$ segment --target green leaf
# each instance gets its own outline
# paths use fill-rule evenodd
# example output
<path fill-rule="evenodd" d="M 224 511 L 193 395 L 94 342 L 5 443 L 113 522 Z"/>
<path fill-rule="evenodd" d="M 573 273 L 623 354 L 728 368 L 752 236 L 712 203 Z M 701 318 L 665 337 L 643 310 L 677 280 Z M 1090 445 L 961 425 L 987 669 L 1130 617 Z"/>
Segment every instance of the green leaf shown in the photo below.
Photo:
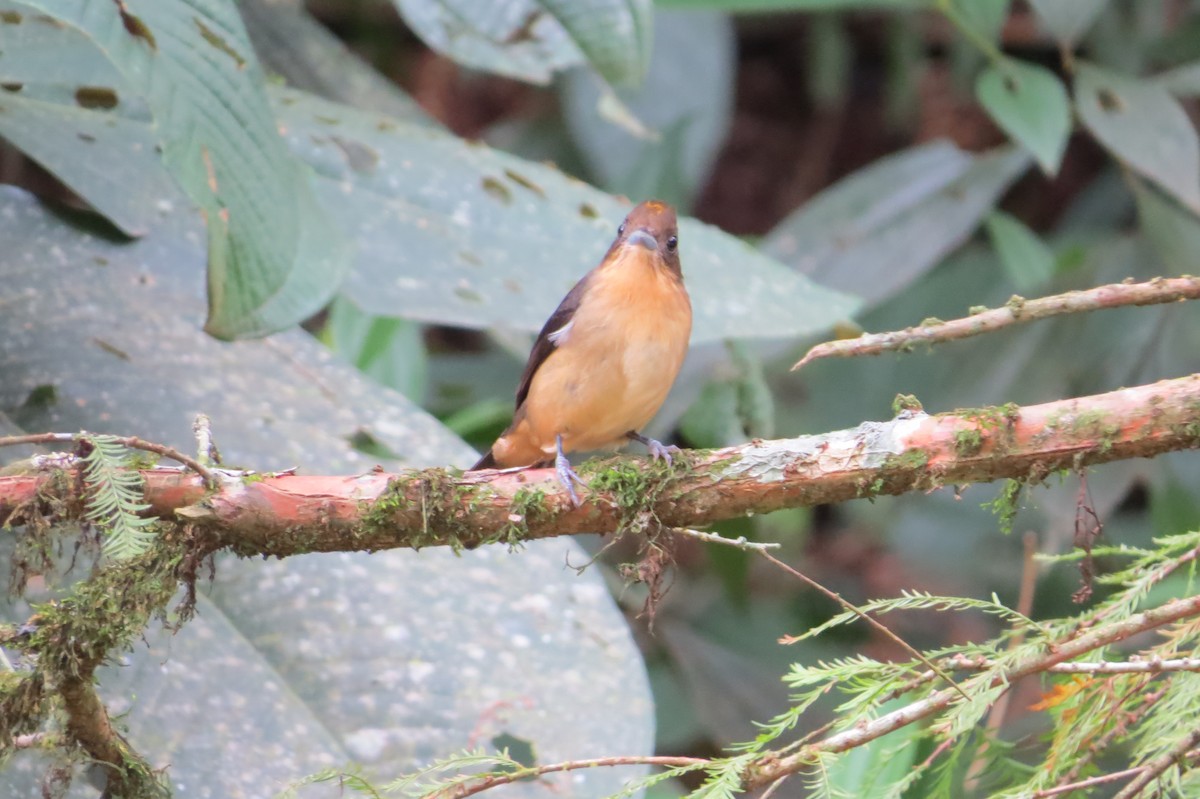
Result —
<path fill-rule="evenodd" d="M 654 37 L 653 55 L 645 81 L 635 90 L 617 93 L 622 103 L 640 122 L 660 135 L 656 141 L 648 141 L 601 118 L 598 108 L 604 92 L 593 75 L 581 70 L 571 71 L 558 86 L 568 129 L 599 185 L 609 191 L 631 197 L 655 196 L 685 207 L 708 177 L 712 163 L 726 136 L 732 115 L 736 41 L 729 18 L 710 12 L 667 12 L 657 14 Z M 677 164 L 680 176 L 675 196 L 662 190 L 668 164 Z M 706 87 L 703 92 L 692 91 L 697 84 Z"/>
<path fill-rule="evenodd" d="M 1072 47 L 1094 22 L 1107 5 L 1109 0 L 1029 0 L 1030 4 L 1035 10 L 1045 26 L 1064 46 Z"/>
<path fill-rule="evenodd" d="M 415 402 L 423 401 L 428 382 L 426 355 L 421 326 L 403 319 L 366 314 L 351 301 L 339 295 L 329 307 L 326 331 L 331 348 L 380 384 L 401 392 Z"/>
<path fill-rule="evenodd" d="M 1010 0 L 950 0 L 955 16 L 975 32 L 989 41 L 994 42 L 998 40 L 1009 12 Z"/>
<path fill-rule="evenodd" d="M 654 9 L 652 0 L 537 0 L 537 4 L 560 23 L 580 48 L 593 68 L 608 81 L 616 85 L 636 85 L 642 81 L 650 64 L 653 38 Z"/>
<path fill-rule="evenodd" d="M 292 326 L 327 303 L 344 274 L 348 261 L 343 240 L 317 205 L 304 170 L 289 158 L 281 143 L 263 93 L 262 75 L 234 5 L 228 0 L 128 0 L 122 5 L 106 0 L 75 0 L 71 3 L 31 0 L 27 4 L 82 32 L 104 51 L 130 88 L 145 98 L 153 114 L 166 165 L 191 197 L 204 210 L 208 223 L 209 259 L 209 311 L 206 330 L 222 339 L 258 335 Z"/>
<path fill-rule="evenodd" d="M 110 112 L 33 99 L 22 93 L 0 93 L 0 135 L 50 171 L 127 235 L 140 236 L 148 232 L 158 217 L 158 204 L 176 193 L 172 181 L 164 169 L 148 125 Z"/>
<path fill-rule="evenodd" d="M 1046 68 L 1007 58 L 1002 64 L 990 66 L 981 73 L 976 84 L 976 94 L 981 104 L 1004 131 L 1033 154 L 1044 171 L 1051 176 L 1057 173 L 1069 137 L 1071 124 L 1069 99 L 1065 88 L 1057 76 Z"/>
<path fill-rule="evenodd" d="M 1075 106 L 1085 126 L 1116 158 L 1154 182 L 1195 212 L 1200 213 L 1200 142 L 1187 114 L 1173 96 L 1160 85 L 1111 72 L 1087 63 L 1078 63 L 1075 82 Z"/>
<path fill-rule="evenodd" d="M 355 53 L 340 39 L 308 13 L 300 3 L 271 0 L 239 0 L 239 9 L 254 47 L 266 69 L 284 77 L 288 85 L 333 100 L 413 122 L 423 122 L 432 126 L 438 125 L 418 104 L 414 99 Z"/>
<path fill-rule="evenodd" d="M 280 122 L 294 151 L 318 171 L 320 197 L 357 244 L 356 265 L 343 291 L 368 313 L 482 329 L 493 326 L 535 333 L 573 284 L 601 259 L 630 205 L 557 171 L 436 130 L 382 118 L 295 92 L 274 94 Z M 815 285 L 740 240 L 692 218 L 680 220 L 680 246 L 684 273 L 694 309 L 693 341 L 733 338 L 791 337 L 823 329 L 855 307 L 853 298 Z"/>
<path fill-rule="evenodd" d="M 780 223 L 769 235 L 762 248 L 828 287 L 858 292 L 871 306 L 903 289 L 966 239 L 1012 181 L 1028 168 L 1029 156 L 1018 150 L 1003 149 L 975 158 L 940 140 L 883 159 L 833 185 Z"/>
<path fill-rule="evenodd" d="M 1177 275 L 1194 274 L 1197 270 L 1197 255 L 1200 251 L 1200 218 L 1152 186 L 1135 177 L 1132 182 L 1140 227 L 1146 238 L 1165 264 L 1168 273 Z"/>
<path fill-rule="evenodd" d="M 5 20 L 0 27 L 0 75 L 5 83 L 62 84 L 70 88 L 68 94 L 81 84 L 98 87 L 113 87 L 121 83 L 120 74 L 99 48 L 79 31 L 64 27 L 25 3 L 4 0 L 0 5 Z M 125 102 L 129 99 L 122 96 L 121 101 Z"/>
<path fill-rule="evenodd" d="M 1200 61 L 1185 64 L 1155 76 L 1152 80 L 1176 96 L 1187 98 L 1200 96 Z"/>
<path fill-rule="evenodd" d="M 1018 289 L 1024 291 L 1044 284 L 1054 275 L 1056 260 L 1054 254 L 1040 238 L 1022 222 L 1009 214 L 1001 211 L 993 211 L 986 220 L 987 231 L 1005 269 Z"/>
<path fill-rule="evenodd" d="M 604 79 L 615 84 L 634 84 L 641 80 L 649 63 L 653 8 L 650 0 L 514 0 L 501 4 L 490 0 L 392 0 L 409 26 L 431 47 L 465 65 L 538 84 L 546 84 L 555 72 L 589 62 Z"/>

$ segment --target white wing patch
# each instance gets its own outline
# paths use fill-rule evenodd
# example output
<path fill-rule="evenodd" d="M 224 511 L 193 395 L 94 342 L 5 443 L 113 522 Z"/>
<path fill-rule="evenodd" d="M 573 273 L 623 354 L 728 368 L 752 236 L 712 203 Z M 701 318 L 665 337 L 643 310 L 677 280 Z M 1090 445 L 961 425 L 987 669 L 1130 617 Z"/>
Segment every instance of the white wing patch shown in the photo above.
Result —
<path fill-rule="evenodd" d="M 561 346 L 567 341 L 574 323 L 574 319 L 560 328 L 548 334 L 547 339 L 556 346 Z"/>

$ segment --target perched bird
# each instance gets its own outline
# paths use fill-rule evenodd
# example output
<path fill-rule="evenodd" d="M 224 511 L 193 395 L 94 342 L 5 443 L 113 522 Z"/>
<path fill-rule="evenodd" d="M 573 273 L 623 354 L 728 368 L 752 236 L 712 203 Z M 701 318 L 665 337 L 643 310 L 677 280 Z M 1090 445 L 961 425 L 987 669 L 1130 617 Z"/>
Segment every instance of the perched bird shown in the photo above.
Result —
<path fill-rule="evenodd" d="M 618 229 L 617 237 L 600 264 L 575 284 L 539 333 L 518 385 L 514 420 L 473 469 L 555 464 L 558 476 L 577 506 L 579 502 L 573 483 L 582 483 L 565 456 L 568 452 L 618 448 L 635 439 L 648 447 L 652 457 L 670 459 L 669 448 L 638 433 L 662 405 L 686 355 L 692 322 L 691 304 L 681 275 L 676 214 L 667 203 L 646 200 L 633 209 Z"/>

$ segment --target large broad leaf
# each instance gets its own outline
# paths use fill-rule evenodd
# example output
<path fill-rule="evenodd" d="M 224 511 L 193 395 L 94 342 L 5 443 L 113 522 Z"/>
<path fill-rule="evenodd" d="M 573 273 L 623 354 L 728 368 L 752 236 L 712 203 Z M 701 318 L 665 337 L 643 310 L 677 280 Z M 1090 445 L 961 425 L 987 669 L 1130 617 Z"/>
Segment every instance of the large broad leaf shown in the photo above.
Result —
<path fill-rule="evenodd" d="M 554 72 L 589 62 L 605 80 L 617 84 L 634 84 L 641 79 L 649 62 L 652 18 L 651 0 L 516 0 L 500 3 L 489 0 L 392 0 L 408 24 L 430 46 L 464 64 L 535 83 L 547 83 Z"/>
<path fill-rule="evenodd" d="M 209 249 L 209 333 L 225 338 L 257 335 L 294 325 L 323 306 L 338 285 L 348 263 L 343 240 L 318 207 L 304 171 L 285 153 L 264 97 L 262 75 L 232 0 L 129 0 L 120 4 L 105 0 L 29 0 L 25 4 L 79 30 L 107 55 L 127 84 L 113 89 L 138 93 L 149 102 L 166 165 L 207 217 Z"/>
<path fill-rule="evenodd" d="M 1108 4 L 1108 0 L 1029 0 L 1030 4 L 1035 10 L 1048 30 L 1067 47 L 1073 46 L 1092 24 Z"/>
<path fill-rule="evenodd" d="M 289 86 L 307 91 L 329 99 L 413 122 L 424 122 L 432 126 L 437 125 L 414 99 L 372 67 L 307 12 L 299 0 L 240 0 L 239 7 L 253 45 L 265 67 L 285 78 Z"/>
<path fill-rule="evenodd" d="M 1167 191 L 1195 212 L 1200 213 L 1200 140 L 1186 112 L 1165 88 L 1154 83 L 1111 72 L 1087 63 L 1078 63 L 1075 80 L 1076 108 L 1085 126 L 1114 156 Z"/>
<path fill-rule="evenodd" d="M 147 124 L 111 113 L 25 97 L 23 93 L 0 93 L 0 135 L 55 174 L 92 206 L 130 236 L 144 235 L 157 218 L 156 204 L 165 196 L 175 194 L 171 180 L 163 167 Z M 0 74 L 4 79 L 4 59 L 0 56 Z"/>
<path fill-rule="evenodd" d="M 707 179 L 713 161 L 731 122 L 736 41 L 730 20 L 722 14 L 703 12 L 660 12 L 656 19 L 653 56 L 645 81 L 634 91 L 620 92 L 620 100 L 643 124 L 657 133 L 656 139 L 650 142 L 604 119 L 599 109 L 605 91 L 590 73 L 576 69 L 563 80 L 559 96 L 563 99 L 568 129 L 600 185 L 611 192 L 632 197 L 656 196 L 685 207 Z M 693 90 L 701 84 L 705 91 Z M 672 181 L 674 167 L 678 178 Z"/>
<path fill-rule="evenodd" d="M 1019 61 L 1008 59 L 999 65 L 990 66 L 981 73 L 976 84 L 976 93 L 980 102 L 1002 129 L 1033 154 L 1044 171 L 1051 175 L 1056 174 L 1066 146 L 1070 131 L 1070 102 L 1065 88 L 1057 76 L 1045 68 Z"/>
<path fill-rule="evenodd" d="M 270 797 L 288 782 L 324 767 L 363 763 L 378 779 L 507 733 L 532 742 L 541 760 L 586 757 L 620 751 L 649 753 L 653 713 L 640 659 L 598 573 L 578 575 L 561 564 L 586 558 L 570 540 L 536 542 L 516 555 L 494 547 L 461 554 L 436 551 L 307 556 L 276 561 L 221 559 L 200 616 L 172 637 L 156 627 L 99 680 L 135 746 L 168 772 L 177 796 Z M 167 198 L 149 235 L 132 243 L 118 243 L 82 231 L 18 190 L 0 188 L 0 268 L 7 294 L 24 299 L 0 312 L 0 411 L 27 431 L 82 429 L 133 434 L 191 450 L 191 417 L 207 412 L 226 462 L 264 469 L 298 466 L 308 473 L 360 473 L 379 461 L 353 449 L 350 438 L 373 440 L 411 466 L 470 463 L 475 453 L 402 396 L 367 381 L 302 332 L 294 331 L 263 341 L 223 343 L 203 334 L 203 228 L 178 194 Z M 37 779 L 18 755 L 0 773 L 0 796 L 37 796 Z M 595 771 L 582 786 L 561 783 L 559 792 L 599 797 L 617 791 L 624 774 Z M 4 599 L 0 611 L 6 620 L 25 620 L 27 608 Z M 334 785 L 323 796 L 340 796 Z"/>
<path fill-rule="evenodd" d="M 885 158 L 831 187 L 780 223 L 765 241 L 763 249 L 827 286 L 859 293 L 869 305 L 876 304 L 911 283 L 969 236 L 1006 188 L 1028 167 L 1029 157 L 1021 151 L 1005 150 L 974 158 L 945 142 L 934 142 Z"/>
<path fill-rule="evenodd" d="M 319 194 L 358 245 L 356 265 L 344 289 L 367 312 L 479 328 L 494 326 L 536 332 L 572 285 L 602 257 L 629 205 L 544 165 L 534 164 L 442 132 L 371 115 L 295 92 L 278 93 L 275 107 L 292 149 L 319 172 Z M 680 222 L 680 252 L 695 314 L 693 341 L 730 338 L 793 337 L 821 329 L 853 311 L 852 298 L 814 285 L 738 239 L 687 217 Z"/>

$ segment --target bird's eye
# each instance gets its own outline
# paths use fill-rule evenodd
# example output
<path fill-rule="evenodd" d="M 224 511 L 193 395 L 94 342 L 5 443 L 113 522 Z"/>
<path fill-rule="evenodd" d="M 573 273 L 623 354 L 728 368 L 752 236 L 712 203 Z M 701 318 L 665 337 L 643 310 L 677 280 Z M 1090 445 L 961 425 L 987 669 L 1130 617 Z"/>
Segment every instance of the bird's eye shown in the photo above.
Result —
<path fill-rule="evenodd" d="M 670 236 L 667 240 L 666 244 L 668 252 L 675 252 L 677 248 L 678 244 L 678 240 L 676 236 Z"/>
<path fill-rule="evenodd" d="M 618 236 L 620 236 L 624 234 L 626 227 L 625 223 L 621 223 L 618 228 Z"/>

